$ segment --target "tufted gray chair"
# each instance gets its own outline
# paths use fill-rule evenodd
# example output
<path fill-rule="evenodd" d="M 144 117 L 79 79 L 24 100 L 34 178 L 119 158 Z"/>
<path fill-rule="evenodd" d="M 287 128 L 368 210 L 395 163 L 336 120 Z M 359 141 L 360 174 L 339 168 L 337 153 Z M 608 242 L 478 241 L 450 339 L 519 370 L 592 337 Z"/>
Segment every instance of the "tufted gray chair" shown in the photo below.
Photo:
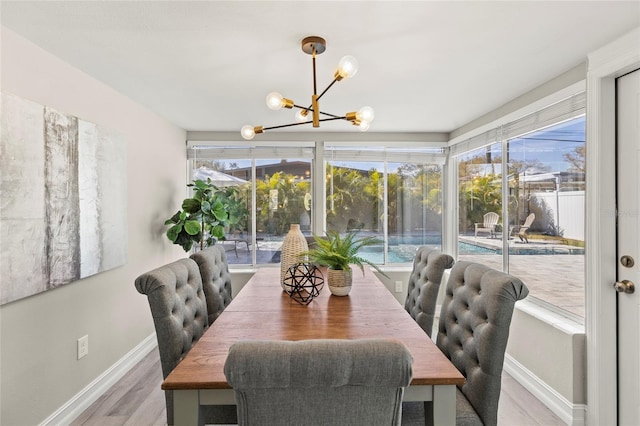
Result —
<path fill-rule="evenodd" d="M 234 389 L 237 406 L 239 426 L 251 425 L 256 426 L 266 425 L 295 426 L 347 425 L 354 426 L 399 425 L 402 412 L 402 400 L 405 387 L 409 385 L 412 375 L 412 358 L 407 348 L 400 341 L 384 339 L 369 339 L 349 340 L 325 339 L 321 340 L 283 341 L 239 341 L 231 346 L 224 370 L 228 382 Z"/>
<path fill-rule="evenodd" d="M 187 353 L 208 327 L 206 302 L 199 269 L 194 260 L 184 258 L 141 275 L 135 280 L 135 286 L 138 292 L 147 296 L 155 328 L 163 375 L 165 379 Z M 235 423 L 235 410 L 233 406 L 208 406 L 205 418 L 207 423 Z M 167 423 L 173 426 L 173 391 L 165 391 L 167 418 Z"/>
<path fill-rule="evenodd" d="M 466 378 L 466 383 L 457 389 L 457 425 L 496 425 L 503 365 L 509 330 L 515 303 L 528 295 L 528 289 L 518 278 L 477 263 L 460 261 L 453 267 L 447 284 L 445 298 L 441 307 L 437 345 Z"/>
<path fill-rule="evenodd" d="M 232 284 L 225 251 L 223 247 L 219 245 L 214 245 L 191 255 L 191 257 L 197 264 L 200 270 L 207 307 L 208 317 L 208 324 L 210 326 L 232 300 Z"/>
<path fill-rule="evenodd" d="M 449 255 L 428 247 L 424 246 L 417 249 L 413 264 L 413 269 L 408 282 L 408 287 L 407 296 L 405 302 L 405 309 L 430 338 L 432 333 L 436 304 L 439 290 L 443 275 L 445 270 L 451 268 L 454 263 L 454 259 Z"/>

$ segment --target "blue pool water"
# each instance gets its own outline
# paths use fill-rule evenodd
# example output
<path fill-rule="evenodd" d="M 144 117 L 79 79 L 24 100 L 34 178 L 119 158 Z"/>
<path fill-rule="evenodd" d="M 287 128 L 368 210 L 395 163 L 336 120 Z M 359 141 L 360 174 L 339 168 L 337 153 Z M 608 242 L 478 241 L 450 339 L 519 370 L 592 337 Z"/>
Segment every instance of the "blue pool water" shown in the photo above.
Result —
<path fill-rule="evenodd" d="M 458 242 L 458 254 L 498 254 L 498 251 L 491 249 L 472 244 L 463 242 Z"/>
<path fill-rule="evenodd" d="M 409 244 L 405 243 L 400 245 L 390 245 L 387 263 L 410 263 L 414 261 L 415 251 L 420 245 L 427 245 L 431 246 L 435 249 L 441 249 L 440 243 L 435 241 L 431 243 L 417 244 Z M 494 250 L 463 242 L 459 242 L 458 251 L 459 254 L 498 254 Z M 382 247 L 364 247 L 360 252 L 363 257 L 372 262 L 379 264 L 383 262 Z"/>
<path fill-rule="evenodd" d="M 412 244 L 405 239 L 401 244 L 389 245 L 389 251 L 387 263 L 391 264 L 396 263 L 410 263 L 414 260 L 415 251 L 419 246 L 428 245 L 441 250 L 440 239 L 426 242 L 421 238 Z M 536 248 L 521 246 L 510 248 L 510 255 L 557 255 L 568 254 L 576 255 L 584 254 L 584 249 L 576 247 L 538 247 Z M 465 242 L 458 242 L 458 255 L 502 255 L 502 249 L 493 249 Z M 372 262 L 379 264 L 383 263 L 382 247 L 366 247 L 360 251 L 361 255 Z"/>

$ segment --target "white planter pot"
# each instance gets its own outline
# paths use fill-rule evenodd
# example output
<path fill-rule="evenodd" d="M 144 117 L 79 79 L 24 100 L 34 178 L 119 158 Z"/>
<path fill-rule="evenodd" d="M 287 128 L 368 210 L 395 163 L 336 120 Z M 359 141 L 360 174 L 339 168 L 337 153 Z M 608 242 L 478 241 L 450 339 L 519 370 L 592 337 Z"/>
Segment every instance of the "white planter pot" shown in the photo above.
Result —
<path fill-rule="evenodd" d="M 346 296 L 350 292 L 352 285 L 352 269 L 350 268 L 345 270 L 341 270 L 327 269 L 327 279 L 329 288 L 332 294 L 336 296 Z"/>

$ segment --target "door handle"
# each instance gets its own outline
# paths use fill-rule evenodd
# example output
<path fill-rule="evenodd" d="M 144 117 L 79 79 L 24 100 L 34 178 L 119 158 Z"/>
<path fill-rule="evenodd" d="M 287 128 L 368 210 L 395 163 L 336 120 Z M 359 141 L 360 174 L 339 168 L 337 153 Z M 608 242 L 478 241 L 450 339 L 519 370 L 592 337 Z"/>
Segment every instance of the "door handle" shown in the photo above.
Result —
<path fill-rule="evenodd" d="M 621 280 L 623 281 L 615 282 L 613 286 L 617 292 L 622 293 L 632 294 L 635 290 L 635 286 L 634 283 L 628 280 Z"/>

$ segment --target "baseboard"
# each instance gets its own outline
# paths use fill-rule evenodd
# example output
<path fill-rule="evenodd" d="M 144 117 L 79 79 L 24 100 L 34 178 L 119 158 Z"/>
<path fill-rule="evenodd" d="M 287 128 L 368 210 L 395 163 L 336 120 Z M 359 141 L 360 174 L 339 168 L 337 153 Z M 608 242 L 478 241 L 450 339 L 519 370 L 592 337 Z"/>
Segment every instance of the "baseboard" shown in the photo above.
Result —
<path fill-rule="evenodd" d="M 586 417 L 586 405 L 572 403 L 540 379 L 525 367 L 508 354 L 505 354 L 504 371 L 510 375 L 538 399 L 563 421 L 568 425 L 577 426 L 584 426 Z"/>
<path fill-rule="evenodd" d="M 43 421 L 39 426 L 60 425 L 69 424 L 74 420 L 101 396 L 131 369 L 157 346 L 157 342 L 155 332 L 149 336 L 104 372 L 56 411 Z"/>

